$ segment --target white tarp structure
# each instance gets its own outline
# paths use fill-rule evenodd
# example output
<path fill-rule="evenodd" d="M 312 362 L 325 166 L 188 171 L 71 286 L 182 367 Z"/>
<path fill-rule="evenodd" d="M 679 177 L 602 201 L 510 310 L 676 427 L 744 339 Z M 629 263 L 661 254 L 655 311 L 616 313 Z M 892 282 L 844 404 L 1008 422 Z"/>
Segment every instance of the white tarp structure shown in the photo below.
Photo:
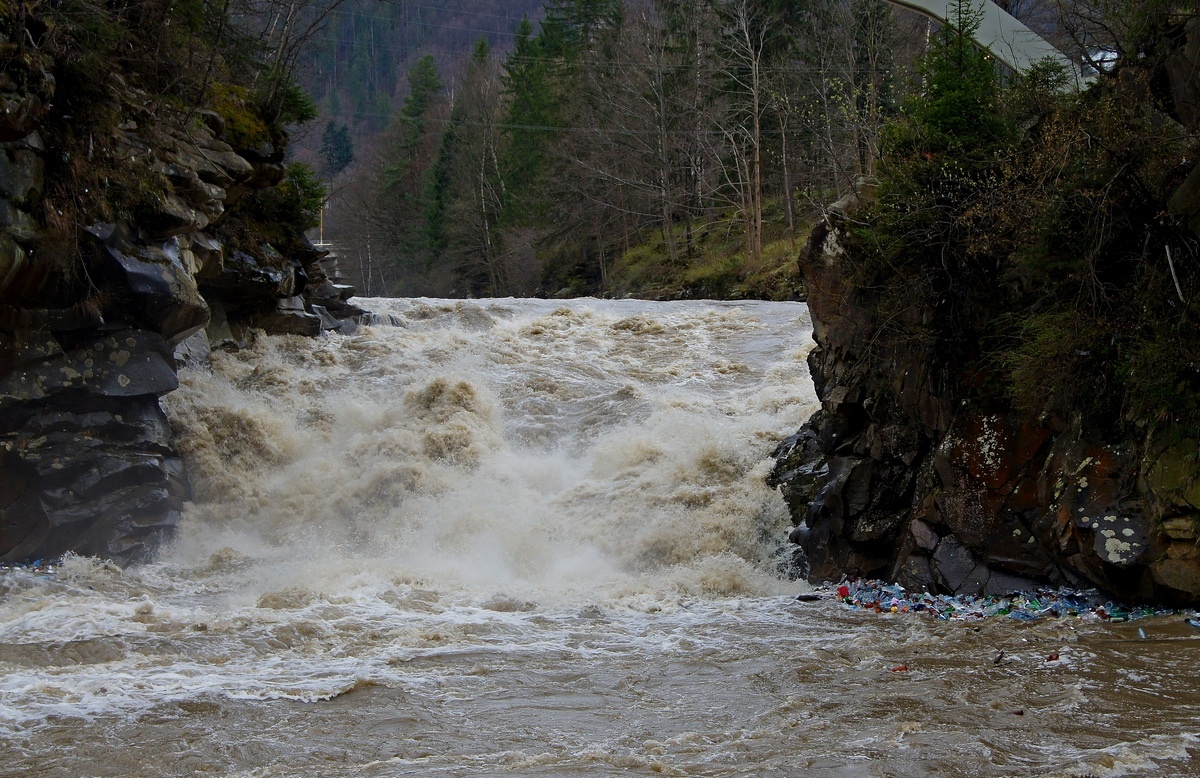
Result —
<path fill-rule="evenodd" d="M 980 25 L 974 35 L 975 41 L 1011 69 L 1018 72 L 1024 72 L 1036 61 L 1049 57 L 1064 65 L 1071 76 L 1081 82 L 1088 80 L 1081 76 L 1079 65 L 990 0 L 967 0 L 982 16 Z M 955 19 L 956 0 L 887 0 L 892 4 L 919 12 L 941 23 Z"/>

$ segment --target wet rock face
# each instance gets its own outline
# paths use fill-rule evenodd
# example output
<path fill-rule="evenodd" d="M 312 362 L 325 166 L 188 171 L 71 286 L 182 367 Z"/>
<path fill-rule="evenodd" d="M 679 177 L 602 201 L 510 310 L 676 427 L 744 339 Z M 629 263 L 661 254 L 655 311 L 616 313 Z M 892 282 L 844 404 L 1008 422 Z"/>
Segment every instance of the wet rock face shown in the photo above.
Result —
<path fill-rule="evenodd" d="M 1091 439 L 1079 426 L 1053 430 L 1010 412 L 984 412 L 955 396 L 933 349 L 901 347 L 880 336 L 869 291 L 856 288 L 847 278 L 846 241 L 837 212 L 816 229 L 801 258 L 817 344 L 808 361 L 822 406 L 799 433 L 780 445 L 771 482 L 781 489 L 799 529 L 791 536 L 801 547 L 813 580 L 836 580 L 845 575 L 890 579 L 910 587 L 957 594 L 998 594 L 1039 585 L 1096 585 L 1124 599 L 1200 604 L 1200 488 L 1185 479 L 1196 453 L 1171 449 L 1146 451 L 1142 440 L 1116 445 Z"/>
<path fill-rule="evenodd" d="M 319 335 L 328 330 L 350 331 L 363 311 L 346 302 L 355 290 L 337 285 L 324 266 L 325 253 L 314 248 L 295 226 L 274 225 L 278 246 L 256 235 L 250 221 L 238 221 L 237 202 L 251 191 L 277 185 L 284 176 L 282 140 L 255 149 L 236 149 L 224 140 L 225 120 L 209 110 L 179 111 L 128 85 L 119 72 L 107 73 L 94 84 L 113 123 L 80 129 L 64 113 L 73 96 L 55 94 L 54 63 L 34 45 L 0 76 L 0 562 L 55 558 L 68 551 L 113 558 L 122 563 L 146 558 L 170 535 L 190 489 L 158 398 L 176 388 L 179 359 L 203 360 L 211 348 L 235 348 L 252 341 L 258 332 Z M 72 202 L 88 191 L 71 176 L 103 163 L 124 177 L 120 187 L 139 193 L 122 203 L 91 202 L 106 218 L 90 220 L 84 205 L 67 219 L 51 190 L 69 191 Z M 46 27 L 28 13 L 22 45 L 36 40 Z M 87 137 L 83 150 L 62 136 Z M 0 44 L 18 46 L 2 32 Z"/>
<path fill-rule="evenodd" d="M 177 385 L 171 348 L 160 335 L 142 330 L 117 330 L 71 343 L 48 334 L 0 335 L 0 363 L 9 369 L 0 383 L 0 562 L 56 557 L 66 550 L 114 557 L 126 562 L 144 558 L 168 536 L 189 491 L 181 460 L 172 445 L 170 427 L 158 403 L 159 396 Z"/>

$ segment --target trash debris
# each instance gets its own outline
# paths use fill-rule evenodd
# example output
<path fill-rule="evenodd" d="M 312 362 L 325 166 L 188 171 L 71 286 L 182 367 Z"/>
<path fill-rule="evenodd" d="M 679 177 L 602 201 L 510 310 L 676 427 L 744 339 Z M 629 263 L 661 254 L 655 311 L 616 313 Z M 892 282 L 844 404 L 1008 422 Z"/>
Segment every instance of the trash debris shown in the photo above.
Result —
<path fill-rule="evenodd" d="M 0 563 L 0 573 L 7 571 L 23 571 L 41 575 L 54 575 L 61 565 L 61 560 L 43 560 L 39 559 L 28 563 L 12 562 Z"/>
<path fill-rule="evenodd" d="M 1178 611 L 1148 607 L 1131 608 L 1108 601 L 1097 591 L 1066 589 L 1047 589 L 996 596 L 945 595 L 922 592 L 907 592 L 902 585 L 875 580 L 850 579 L 836 586 L 836 599 L 847 606 L 879 613 L 922 613 L 941 620 L 970 621 L 999 616 L 1021 621 L 1034 621 L 1047 618 L 1079 618 L 1118 623 L 1153 615 L 1169 615 Z M 1188 623 L 1200 629 L 1200 619 L 1188 618 Z M 1003 657 L 1003 651 L 993 662 L 998 665 Z"/>
<path fill-rule="evenodd" d="M 1060 655 L 1056 652 L 1051 652 L 1047 657 L 1046 662 L 1055 662 L 1060 660 Z"/>
<path fill-rule="evenodd" d="M 897 673 L 901 673 L 908 672 L 909 668 L 906 664 L 901 664 L 891 668 L 891 672 Z"/>

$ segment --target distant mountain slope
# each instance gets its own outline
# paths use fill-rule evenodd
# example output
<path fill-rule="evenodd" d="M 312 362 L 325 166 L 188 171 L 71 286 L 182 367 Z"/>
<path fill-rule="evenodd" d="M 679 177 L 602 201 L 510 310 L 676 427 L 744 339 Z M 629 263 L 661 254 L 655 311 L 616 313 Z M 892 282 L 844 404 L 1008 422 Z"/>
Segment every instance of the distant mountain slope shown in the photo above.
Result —
<path fill-rule="evenodd" d="M 348 0 L 334 12 L 330 21 L 315 41 L 300 78 L 318 104 L 323 118 L 347 124 L 358 138 L 385 128 L 392 110 L 405 97 L 407 69 L 420 57 L 432 53 L 444 74 L 452 75 L 458 65 L 466 60 L 478 39 L 487 38 L 495 52 L 509 49 L 515 29 L 523 17 L 538 18 L 542 12 L 542 0 L 369 0 Z"/>

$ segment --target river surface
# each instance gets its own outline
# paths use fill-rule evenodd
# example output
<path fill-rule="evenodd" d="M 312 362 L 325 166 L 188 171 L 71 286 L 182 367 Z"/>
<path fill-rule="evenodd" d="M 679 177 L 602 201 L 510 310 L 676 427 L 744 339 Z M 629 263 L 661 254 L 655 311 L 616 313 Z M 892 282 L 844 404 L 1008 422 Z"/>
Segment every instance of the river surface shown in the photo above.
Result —
<path fill-rule="evenodd" d="M 211 367 L 183 370 L 181 390 L 165 398 L 197 491 L 174 542 L 156 563 L 123 570 L 95 559 L 70 557 L 53 573 L 0 571 L 0 775 L 7 776 L 1013 776 L 1194 776 L 1200 773 L 1200 634 L 1176 614 L 1117 624 L 1080 620 L 944 622 L 919 614 L 875 614 L 823 600 L 796 601 L 809 586 L 776 578 L 776 554 L 790 529 L 782 499 L 764 484 L 771 449 L 817 408 L 805 362 L 812 331 L 804 305 L 782 303 L 369 300 L 362 303 L 390 321 L 347 336 L 260 338 L 252 349 L 212 355 Z"/>

